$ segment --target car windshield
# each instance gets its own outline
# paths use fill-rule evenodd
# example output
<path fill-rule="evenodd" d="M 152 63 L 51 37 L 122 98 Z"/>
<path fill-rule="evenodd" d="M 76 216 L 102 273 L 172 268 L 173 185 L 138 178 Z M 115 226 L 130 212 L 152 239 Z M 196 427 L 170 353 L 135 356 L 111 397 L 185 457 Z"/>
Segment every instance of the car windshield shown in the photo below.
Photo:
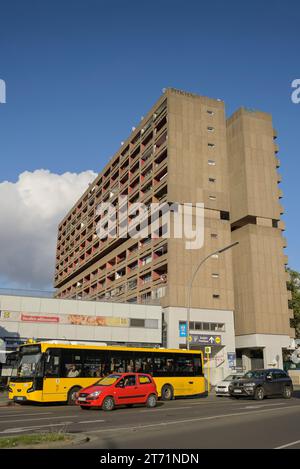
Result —
<path fill-rule="evenodd" d="M 121 376 L 122 375 L 116 374 L 111 374 L 101 379 L 95 383 L 95 385 L 104 386 L 109 386 L 115 383 Z"/>
<path fill-rule="evenodd" d="M 235 380 L 240 379 L 240 376 L 234 375 L 230 375 L 228 376 L 223 380 L 226 381 L 231 381 Z"/>
<path fill-rule="evenodd" d="M 249 379 L 259 379 L 264 378 L 265 374 L 265 371 L 259 370 L 255 371 L 248 371 L 244 376 L 244 378 Z"/>

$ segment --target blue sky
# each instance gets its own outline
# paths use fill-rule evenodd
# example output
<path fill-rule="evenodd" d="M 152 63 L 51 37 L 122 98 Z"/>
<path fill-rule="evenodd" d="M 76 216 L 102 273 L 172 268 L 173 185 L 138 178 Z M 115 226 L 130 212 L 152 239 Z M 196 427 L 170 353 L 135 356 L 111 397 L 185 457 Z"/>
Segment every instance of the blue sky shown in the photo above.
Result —
<path fill-rule="evenodd" d="M 154 0 L 150 2 L 130 0 L 71 0 L 26 1 L 0 0 L 0 78 L 5 80 L 7 85 L 7 103 L 0 106 L 0 181 L 17 181 L 19 173 L 43 168 L 59 174 L 69 170 L 77 173 L 87 170 L 99 172 L 108 160 L 161 93 L 163 87 L 174 87 L 208 96 L 225 99 L 228 116 L 241 105 L 272 113 L 279 137 L 283 198 L 287 231 L 289 263 L 291 267 L 300 270 L 299 233 L 299 169 L 298 144 L 300 113 L 300 105 L 293 104 L 290 97 L 292 80 L 300 77 L 299 50 L 299 24 L 300 4 L 296 1 L 201 1 Z"/>

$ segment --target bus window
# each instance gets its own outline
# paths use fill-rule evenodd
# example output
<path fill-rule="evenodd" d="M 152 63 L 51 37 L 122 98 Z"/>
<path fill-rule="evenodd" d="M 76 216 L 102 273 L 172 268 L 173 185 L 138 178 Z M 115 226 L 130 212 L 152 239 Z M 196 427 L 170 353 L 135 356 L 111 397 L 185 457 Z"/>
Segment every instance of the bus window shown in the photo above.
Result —
<path fill-rule="evenodd" d="M 60 349 L 48 349 L 46 353 L 45 360 L 45 368 L 44 373 L 45 377 L 59 377 L 60 375 Z"/>
<path fill-rule="evenodd" d="M 82 377 L 103 377 L 110 373 L 110 370 L 107 355 L 103 351 L 91 350 L 84 350 L 84 354 L 82 354 L 83 358 L 83 364 Z"/>
<path fill-rule="evenodd" d="M 194 372 L 195 376 L 200 376 L 202 375 L 202 371 L 201 360 L 199 357 L 194 357 Z"/>
<path fill-rule="evenodd" d="M 117 355 L 113 355 L 112 359 L 111 357 L 110 370 L 111 372 L 122 373 L 124 373 L 126 369 L 126 361 L 124 356 Z"/>
<path fill-rule="evenodd" d="M 110 372 L 116 372 L 120 373 L 127 372 L 135 372 L 139 371 L 135 368 L 137 367 L 136 362 L 134 359 L 134 355 L 132 353 L 115 351 L 111 351 L 110 362 Z M 139 366 L 143 366 L 141 362 L 139 362 Z"/>
<path fill-rule="evenodd" d="M 174 374 L 174 359 L 172 355 L 167 355 L 159 354 L 154 357 L 154 365 L 153 370 L 154 376 L 173 376 Z"/>
<path fill-rule="evenodd" d="M 176 368 L 175 368 L 177 376 L 193 376 L 194 374 L 194 364 L 193 357 L 189 356 L 181 356 L 177 358 L 176 363 Z"/>
<path fill-rule="evenodd" d="M 83 359 L 84 359 L 83 355 L 82 350 L 72 350 L 62 349 L 62 377 L 82 377 L 83 367 Z"/>
<path fill-rule="evenodd" d="M 133 371 L 137 372 L 152 373 L 153 369 L 152 358 L 148 356 L 145 356 L 136 354 L 134 362 L 134 369 Z"/>

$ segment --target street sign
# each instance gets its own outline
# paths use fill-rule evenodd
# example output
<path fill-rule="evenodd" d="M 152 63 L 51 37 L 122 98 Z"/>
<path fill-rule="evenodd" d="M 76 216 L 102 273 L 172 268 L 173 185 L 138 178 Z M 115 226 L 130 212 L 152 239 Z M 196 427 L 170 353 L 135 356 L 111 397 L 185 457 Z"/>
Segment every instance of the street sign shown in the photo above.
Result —
<path fill-rule="evenodd" d="M 195 334 L 191 334 L 192 340 L 191 339 L 192 344 L 207 345 L 220 345 L 222 344 L 222 340 L 220 335 L 211 335 Z"/>
<path fill-rule="evenodd" d="M 205 349 L 205 353 L 207 354 L 211 354 L 211 347 L 210 346 L 206 346 Z"/>

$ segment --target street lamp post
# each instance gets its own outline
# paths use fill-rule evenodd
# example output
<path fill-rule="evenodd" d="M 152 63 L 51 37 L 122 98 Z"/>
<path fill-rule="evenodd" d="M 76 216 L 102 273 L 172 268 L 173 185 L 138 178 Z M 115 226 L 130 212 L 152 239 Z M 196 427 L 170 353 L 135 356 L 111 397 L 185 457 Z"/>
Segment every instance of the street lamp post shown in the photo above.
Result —
<path fill-rule="evenodd" d="M 239 244 L 239 242 L 237 241 L 227 246 L 212 253 L 207 256 L 202 260 L 201 261 L 195 270 L 193 274 L 189 285 L 188 296 L 187 320 L 186 342 L 187 349 L 189 349 L 190 328 L 190 314 L 191 296 L 192 286 L 197 273 L 201 267 L 205 262 L 208 259 L 214 255 L 223 253 L 225 251 Z"/>

